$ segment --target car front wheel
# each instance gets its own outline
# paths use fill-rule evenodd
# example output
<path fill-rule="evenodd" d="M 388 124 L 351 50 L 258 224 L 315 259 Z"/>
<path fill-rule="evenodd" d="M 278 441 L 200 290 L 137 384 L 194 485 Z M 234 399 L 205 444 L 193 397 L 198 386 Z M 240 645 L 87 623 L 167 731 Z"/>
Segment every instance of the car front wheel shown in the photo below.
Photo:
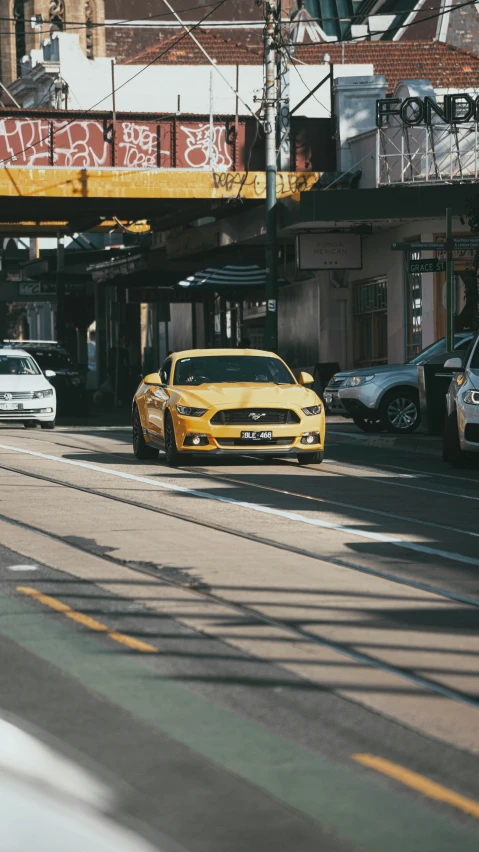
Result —
<path fill-rule="evenodd" d="M 457 411 L 453 410 L 450 414 L 446 414 L 443 438 L 443 460 L 449 463 L 454 467 L 461 468 L 466 466 L 468 459 L 468 453 L 462 450 L 460 445 L 458 424 L 457 417 Z"/>
<path fill-rule="evenodd" d="M 317 451 L 315 452 L 304 452 L 298 453 L 297 458 L 299 464 L 304 466 L 308 465 L 317 464 L 322 464 L 324 457 L 324 451 Z"/>
<path fill-rule="evenodd" d="M 55 428 L 55 420 L 51 420 L 51 421 L 40 422 L 41 429 L 52 430 L 56 429 Z"/>
<path fill-rule="evenodd" d="M 133 432 L 133 451 L 136 458 L 140 460 L 153 459 L 158 458 L 159 449 L 149 446 L 145 441 L 138 408 L 135 407 L 132 424 Z"/>
<path fill-rule="evenodd" d="M 169 414 L 165 416 L 165 451 L 166 463 L 171 467 L 176 467 L 179 463 L 180 455 L 177 448 L 176 438 L 173 423 L 170 415 Z"/>
<path fill-rule="evenodd" d="M 404 388 L 391 391 L 384 398 L 379 409 L 381 418 L 388 432 L 398 434 L 408 434 L 414 432 L 420 424 L 421 419 L 420 415 L 419 396 L 418 392 L 413 389 Z"/>

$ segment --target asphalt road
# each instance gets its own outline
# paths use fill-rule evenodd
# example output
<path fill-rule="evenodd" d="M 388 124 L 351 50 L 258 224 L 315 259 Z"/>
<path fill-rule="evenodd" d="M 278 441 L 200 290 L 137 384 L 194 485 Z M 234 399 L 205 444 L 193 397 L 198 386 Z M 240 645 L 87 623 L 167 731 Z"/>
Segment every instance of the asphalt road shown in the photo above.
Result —
<path fill-rule="evenodd" d="M 435 459 L 367 447 L 329 444 L 324 465 L 306 469 L 289 460 L 217 459 L 172 471 L 159 462 L 138 463 L 131 454 L 129 430 L 82 428 L 47 432 L 0 428 L 0 708 L 55 740 L 58 745 L 105 776 L 118 794 L 115 815 L 166 850 L 253 850 L 367 850 L 371 852 L 439 852 L 479 848 L 479 638 L 478 471 L 454 473 Z"/>

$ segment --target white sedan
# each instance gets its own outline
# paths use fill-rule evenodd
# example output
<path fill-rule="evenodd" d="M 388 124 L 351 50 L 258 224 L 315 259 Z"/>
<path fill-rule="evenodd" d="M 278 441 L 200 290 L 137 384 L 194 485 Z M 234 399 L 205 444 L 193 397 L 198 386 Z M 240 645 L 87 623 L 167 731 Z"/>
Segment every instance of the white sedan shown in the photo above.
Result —
<path fill-rule="evenodd" d="M 472 454 L 479 454 L 479 334 L 475 335 L 463 359 L 451 358 L 443 366 L 457 370 L 448 389 L 446 400 L 447 409 L 443 445 L 443 459 L 457 467 L 463 467 L 473 458 Z"/>
<path fill-rule="evenodd" d="M 23 350 L 0 349 L 0 422 L 8 421 L 22 423 L 29 429 L 39 424 L 43 430 L 55 428 L 56 406 L 56 392 L 47 379 L 55 375 L 54 371 L 48 370 L 43 373 L 34 359 Z"/>

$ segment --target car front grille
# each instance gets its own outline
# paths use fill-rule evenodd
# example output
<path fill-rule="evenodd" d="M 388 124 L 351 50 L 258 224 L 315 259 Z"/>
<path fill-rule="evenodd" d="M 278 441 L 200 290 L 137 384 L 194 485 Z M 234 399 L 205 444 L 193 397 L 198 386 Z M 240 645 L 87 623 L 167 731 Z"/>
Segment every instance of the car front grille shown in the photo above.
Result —
<path fill-rule="evenodd" d="M 32 392 L 20 391 L 22 392 L 0 392 L 0 401 L 5 401 L 34 399 L 36 395 Z"/>
<path fill-rule="evenodd" d="M 247 408 L 243 409 L 230 409 L 219 411 L 212 417 L 210 422 L 215 425 L 245 425 L 262 427 L 266 424 L 282 425 L 300 422 L 300 418 L 294 411 L 286 409 Z"/>
<path fill-rule="evenodd" d="M 272 447 L 277 446 L 288 446 L 294 443 L 294 437 L 286 437 L 282 438 L 278 438 L 270 440 L 256 440 L 240 438 L 222 439 L 216 439 L 219 447 L 257 447 L 259 446 L 264 447 L 268 446 Z"/>
<path fill-rule="evenodd" d="M 327 391 L 336 390 L 343 385 L 345 379 L 333 379 L 335 378 L 331 379 L 326 389 Z"/>

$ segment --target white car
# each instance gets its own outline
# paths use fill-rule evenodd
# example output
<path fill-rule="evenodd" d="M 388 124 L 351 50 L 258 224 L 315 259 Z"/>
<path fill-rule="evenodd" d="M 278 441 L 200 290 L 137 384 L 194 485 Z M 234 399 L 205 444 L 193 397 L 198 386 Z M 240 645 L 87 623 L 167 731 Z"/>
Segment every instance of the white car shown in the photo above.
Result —
<path fill-rule="evenodd" d="M 55 372 L 47 369 L 44 374 L 34 359 L 27 353 L 19 349 L 0 349 L 0 422 L 10 422 L 23 423 L 26 428 L 33 428 L 40 423 L 41 429 L 54 429 L 56 413 L 56 391 L 49 382 L 47 378 L 55 376 Z"/>
<path fill-rule="evenodd" d="M 443 366 L 457 370 L 449 387 L 446 398 L 446 420 L 443 441 L 443 459 L 457 467 L 464 467 L 472 458 L 472 454 L 479 454 L 479 333 L 472 341 L 462 360 L 455 357 L 447 360 Z"/>

